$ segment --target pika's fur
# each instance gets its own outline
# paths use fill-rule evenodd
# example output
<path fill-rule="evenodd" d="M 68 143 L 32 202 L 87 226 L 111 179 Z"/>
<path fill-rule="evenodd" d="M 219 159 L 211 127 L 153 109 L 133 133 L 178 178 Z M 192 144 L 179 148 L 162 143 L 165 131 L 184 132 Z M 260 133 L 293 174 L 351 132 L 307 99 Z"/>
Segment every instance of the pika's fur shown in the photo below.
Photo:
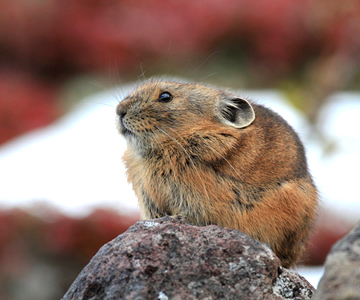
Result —
<path fill-rule="evenodd" d="M 304 148 L 298 136 L 282 117 L 265 107 L 240 98 L 229 92 L 199 84 L 171 81 L 151 80 L 138 87 L 117 106 L 117 122 L 119 131 L 126 139 L 128 148 L 123 157 L 127 170 L 127 175 L 139 200 L 143 219 L 154 218 L 170 215 L 182 215 L 192 224 L 201 226 L 212 224 L 240 230 L 252 237 L 268 244 L 280 259 L 284 267 L 291 267 L 301 258 L 316 213 L 317 201 L 317 192 L 308 169 Z"/>

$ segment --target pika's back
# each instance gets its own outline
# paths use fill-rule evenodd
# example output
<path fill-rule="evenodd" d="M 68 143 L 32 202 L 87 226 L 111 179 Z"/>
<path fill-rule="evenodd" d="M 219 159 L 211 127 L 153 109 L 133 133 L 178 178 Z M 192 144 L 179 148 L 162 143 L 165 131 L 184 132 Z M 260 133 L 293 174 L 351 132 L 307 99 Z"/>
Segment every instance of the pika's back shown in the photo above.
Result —
<path fill-rule="evenodd" d="M 317 199 L 316 190 L 308 170 L 304 148 L 297 134 L 284 119 L 270 109 L 241 98 L 227 91 L 199 84 L 168 81 L 152 80 L 138 87 L 117 106 L 119 132 L 126 138 L 128 149 L 124 156 L 128 177 L 139 199 L 143 218 L 154 218 L 166 215 L 182 215 L 192 223 L 198 225 L 215 224 L 221 226 L 238 229 L 270 245 L 282 261 L 284 266 L 290 266 L 298 260 L 302 253 L 316 209 Z"/>

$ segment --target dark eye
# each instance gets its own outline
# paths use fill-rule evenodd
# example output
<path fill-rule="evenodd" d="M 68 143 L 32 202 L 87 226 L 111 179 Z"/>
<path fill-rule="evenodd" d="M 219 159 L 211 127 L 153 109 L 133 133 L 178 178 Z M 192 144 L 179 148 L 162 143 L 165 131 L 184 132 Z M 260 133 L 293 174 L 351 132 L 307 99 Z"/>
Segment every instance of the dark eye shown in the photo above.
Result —
<path fill-rule="evenodd" d="M 170 102 L 173 98 L 173 96 L 168 92 L 164 92 L 160 94 L 158 100 L 160 102 L 166 103 Z"/>

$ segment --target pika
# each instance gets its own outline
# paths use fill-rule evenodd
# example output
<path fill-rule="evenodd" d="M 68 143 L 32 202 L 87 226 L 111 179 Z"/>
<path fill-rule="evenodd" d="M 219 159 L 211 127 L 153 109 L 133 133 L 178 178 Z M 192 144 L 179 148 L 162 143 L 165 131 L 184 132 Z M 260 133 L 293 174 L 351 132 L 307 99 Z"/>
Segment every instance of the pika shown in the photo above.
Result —
<path fill-rule="evenodd" d="M 318 198 L 316 188 L 308 169 L 304 148 L 298 136 L 289 124 L 281 117 L 270 109 L 239 97 L 230 92 L 202 84 L 152 79 L 139 86 L 116 107 L 118 131 L 126 138 L 128 148 L 123 157 L 127 172 L 128 181 L 131 183 L 139 201 L 142 219 L 157 218 L 170 215 L 181 215 L 192 224 L 202 226 L 211 224 L 239 230 L 260 241 L 269 245 L 279 258 L 284 267 L 293 267 L 302 256 L 316 212 Z"/>

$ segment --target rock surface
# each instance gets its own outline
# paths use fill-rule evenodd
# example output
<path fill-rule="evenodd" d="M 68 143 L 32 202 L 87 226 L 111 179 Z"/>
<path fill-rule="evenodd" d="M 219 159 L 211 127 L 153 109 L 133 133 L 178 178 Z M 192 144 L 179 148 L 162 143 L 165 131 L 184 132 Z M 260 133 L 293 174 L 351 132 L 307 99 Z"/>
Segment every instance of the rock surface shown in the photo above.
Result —
<path fill-rule="evenodd" d="M 203 299 L 311 299 L 315 289 L 305 279 L 296 273 L 285 269 L 280 266 L 280 261 L 266 245 L 253 239 L 241 232 L 215 226 L 197 227 L 188 224 L 181 219 L 166 217 L 159 219 L 138 222 L 124 233 L 102 247 L 79 275 L 62 300 L 83 299 Z"/>
<path fill-rule="evenodd" d="M 320 300 L 328 300 L 333 299 L 339 300 L 346 299 L 350 300 L 355 299 L 360 299 L 360 221 L 349 234 L 335 244 L 327 258 L 325 264 L 325 272 L 319 283 L 318 289 L 314 298 Z"/>

